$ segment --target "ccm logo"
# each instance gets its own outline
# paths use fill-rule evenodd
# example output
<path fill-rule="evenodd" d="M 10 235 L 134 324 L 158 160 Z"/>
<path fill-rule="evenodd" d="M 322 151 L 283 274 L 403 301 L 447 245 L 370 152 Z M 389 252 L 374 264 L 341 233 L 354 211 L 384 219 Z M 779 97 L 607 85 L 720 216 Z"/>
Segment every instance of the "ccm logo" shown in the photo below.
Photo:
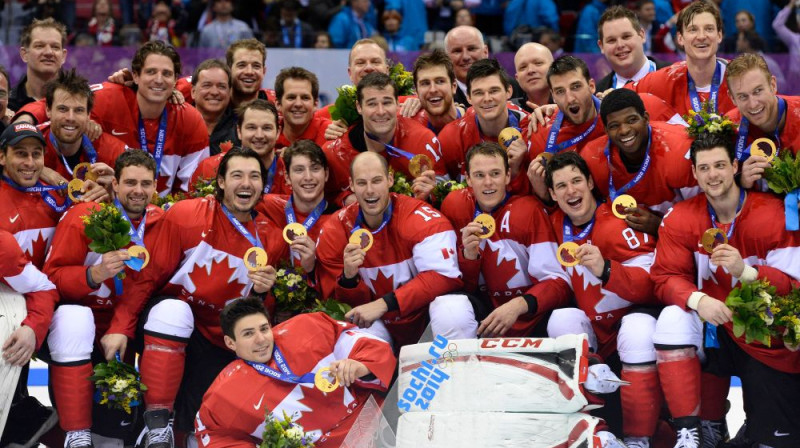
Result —
<path fill-rule="evenodd" d="M 542 341 L 541 339 L 521 338 L 489 338 L 487 339 L 483 339 L 480 348 L 521 348 L 532 347 L 536 348 L 540 347 Z"/>

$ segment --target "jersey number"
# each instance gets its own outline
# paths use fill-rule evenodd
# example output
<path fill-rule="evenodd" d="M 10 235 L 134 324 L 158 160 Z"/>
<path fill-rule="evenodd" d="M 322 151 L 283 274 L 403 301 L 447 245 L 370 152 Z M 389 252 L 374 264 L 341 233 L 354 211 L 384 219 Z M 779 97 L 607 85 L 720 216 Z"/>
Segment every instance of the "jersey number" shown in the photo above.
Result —
<path fill-rule="evenodd" d="M 635 249 L 642 245 L 639 239 L 635 233 L 632 228 L 627 228 L 622 231 L 622 235 L 631 249 Z M 649 240 L 649 236 L 645 232 L 644 237 L 644 241 L 646 244 Z"/>
<path fill-rule="evenodd" d="M 415 209 L 414 213 L 422 217 L 426 223 L 433 218 L 438 218 L 442 216 L 436 211 L 426 206 L 420 208 L 424 211 L 416 210 Z"/>

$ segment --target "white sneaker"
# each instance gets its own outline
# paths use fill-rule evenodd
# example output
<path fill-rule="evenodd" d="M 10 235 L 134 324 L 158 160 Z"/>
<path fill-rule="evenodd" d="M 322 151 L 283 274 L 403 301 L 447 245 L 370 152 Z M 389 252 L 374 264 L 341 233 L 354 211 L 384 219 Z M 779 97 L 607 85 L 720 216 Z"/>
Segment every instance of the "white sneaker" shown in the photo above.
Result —
<path fill-rule="evenodd" d="M 85 430 L 69 431 L 66 434 L 64 446 L 66 448 L 93 448 L 91 433 L 89 429 L 83 429 Z"/>
<path fill-rule="evenodd" d="M 612 433 L 608 431 L 597 431 L 596 436 L 600 439 L 602 448 L 626 448 L 622 441 L 621 441 Z"/>
<path fill-rule="evenodd" d="M 650 442 L 648 437 L 625 437 L 624 442 L 627 448 L 650 448 Z"/>

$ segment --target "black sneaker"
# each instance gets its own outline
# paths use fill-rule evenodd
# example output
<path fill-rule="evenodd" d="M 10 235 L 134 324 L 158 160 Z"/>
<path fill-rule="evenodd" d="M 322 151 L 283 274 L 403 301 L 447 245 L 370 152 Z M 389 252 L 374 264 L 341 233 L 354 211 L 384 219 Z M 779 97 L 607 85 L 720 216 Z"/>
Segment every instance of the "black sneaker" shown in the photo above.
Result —
<path fill-rule="evenodd" d="M 721 420 L 704 420 L 701 422 L 702 426 L 704 443 L 703 444 L 704 448 L 717 448 L 720 444 L 729 441 L 729 434 L 726 420 L 724 418 Z"/>
<path fill-rule="evenodd" d="M 9 416 L 0 440 L 0 446 L 10 448 L 29 448 L 37 445 L 40 438 L 57 424 L 58 417 L 55 411 L 50 407 L 45 407 L 34 396 L 26 396 L 10 407 Z"/>
<path fill-rule="evenodd" d="M 144 416 L 145 427 L 137 442 L 137 446 L 145 448 L 174 448 L 174 438 L 172 426 L 172 422 L 169 411 L 165 409 L 156 409 L 158 410 L 145 411 Z"/>
<path fill-rule="evenodd" d="M 719 445 L 719 448 L 750 448 L 758 445 L 756 442 L 748 438 L 746 435 L 747 422 L 745 421 L 744 423 L 737 432 L 736 435 L 727 442 L 723 442 L 723 443 Z"/>

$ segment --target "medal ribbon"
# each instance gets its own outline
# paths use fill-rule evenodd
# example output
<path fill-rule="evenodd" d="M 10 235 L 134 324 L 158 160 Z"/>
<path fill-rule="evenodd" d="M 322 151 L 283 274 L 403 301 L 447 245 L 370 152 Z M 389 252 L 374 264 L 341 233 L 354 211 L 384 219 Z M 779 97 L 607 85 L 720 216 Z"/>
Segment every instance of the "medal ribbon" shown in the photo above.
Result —
<path fill-rule="evenodd" d="M 155 160 L 156 166 L 155 178 L 158 179 L 165 146 L 167 127 L 167 109 L 165 108 L 162 113 L 160 121 L 154 149 L 152 156 Z M 150 153 L 150 149 L 148 147 L 144 123 L 140 115 L 139 122 L 139 137 L 141 148 L 149 153 Z"/>
<path fill-rule="evenodd" d="M 519 119 L 515 114 L 508 110 L 508 127 L 512 127 L 520 131 L 519 123 Z M 481 141 L 485 143 L 486 139 L 481 128 L 477 114 L 475 116 L 475 122 Z"/>
<path fill-rule="evenodd" d="M 323 199 L 308 216 L 302 224 L 308 231 L 312 228 L 327 207 L 327 203 L 325 199 Z M 285 207 L 285 213 L 287 224 L 291 224 L 297 221 L 293 206 L 293 198 L 291 195 Z"/>
<path fill-rule="evenodd" d="M 571 219 L 565 214 L 563 224 L 563 238 L 564 242 L 572 242 L 576 240 L 579 241 L 584 239 L 588 237 L 592 230 L 594 225 L 595 219 L 594 215 L 592 218 L 582 231 L 577 235 L 573 235 L 573 225 Z"/>
<path fill-rule="evenodd" d="M 592 98 L 597 112 L 592 124 L 582 133 L 559 144 L 555 143 L 564 119 L 564 113 L 559 111 L 551 127 L 546 144 L 545 151 L 554 154 L 577 144 L 588 137 L 593 132 L 596 127 L 599 117 L 600 100 L 593 96 Z"/>
<path fill-rule="evenodd" d="M 389 143 L 384 143 L 380 142 L 378 138 L 372 134 L 365 131 L 366 136 L 372 140 L 377 142 L 383 144 L 386 151 L 390 156 L 395 157 L 403 157 L 410 160 L 415 156 L 415 154 L 405 151 L 392 145 L 393 140 Z"/>
<path fill-rule="evenodd" d="M 512 195 L 508 192 L 507 191 L 506 195 L 502 201 L 491 210 L 488 214 L 491 215 L 504 206 L 505 204 L 511 196 Z M 473 216 L 473 220 L 482 213 L 483 213 L 480 208 L 477 202 L 477 200 L 475 206 L 475 211 Z"/>
<path fill-rule="evenodd" d="M 314 373 L 307 373 L 301 376 L 295 375 L 289 367 L 279 349 L 276 345 L 273 352 L 273 356 L 280 371 L 278 371 L 264 364 L 245 360 L 244 362 L 254 368 L 259 374 L 273 378 L 287 383 L 300 384 L 313 384 L 315 375 Z"/>
<path fill-rule="evenodd" d="M 143 215 L 139 227 L 135 228 L 124 208 L 117 198 L 114 198 L 114 204 L 120 212 L 123 219 L 130 224 L 128 234 L 135 245 L 139 245 L 145 248 L 143 240 L 145 230 L 146 218 L 146 209 Z M 138 272 L 142 269 L 144 262 L 145 261 L 135 257 L 133 257 L 123 262 L 126 266 Z M 123 292 L 123 285 L 122 280 L 115 275 L 114 280 L 115 292 L 117 296 L 121 296 Z"/>
<path fill-rule="evenodd" d="M 709 100 L 713 106 L 713 110 L 709 112 L 716 112 L 718 109 L 717 98 L 718 100 L 718 93 L 721 81 L 721 75 L 722 63 L 718 61 L 712 79 L 710 90 Z M 695 83 L 687 70 L 687 76 L 688 88 L 692 109 L 696 112 L 700 112 L 702 109 L 702 105 L 697 92 Z"/>
<path fill-rule="evenodd" d="M 749 132 L 749 120 L 742 114 L 737 136 L 736 151 L 736 158 L 741 162 L 749 158 L 750 154 L 749 148 L 746 149 Z M 777 143 L 777 148 L 779 151 L 781 147 L 780 132 L 779 133 L 781 119 L 785 113 L 787 108 L 787 104 L 785 99 L 778 97 L 778 122 L 773 133 L 773 140 Z"/>
<path fill-rule="evenodd" d="M 63 212 L 72 205 L 71 200 L 67 197 L 62 205 L 58 205 L 56 199 L 48 192 L 56 190 L 63 190 L 67 189 L 68 185 L 52 186 L 47 186 L 38 181 L 34 187 L 22 187 L 6 176 L 2 176 L 3 180 L 15 189 L 22 192 L 35 193 L 39 193 L 47 205 L 57 213 L 61 213 Z"/>
<path fill-rule="evenodd" d="M 656 71 L 656 67 L 655 63 L 651 60 L 647 61 L 649 62 L 648 74 Z M 611 85 L 612 88 L 617 88 L 617 77 L 616 73 L 613 73 Z M 627 82 L 633 82 L 633 79 L 631 79 Z"/>
<path fill-rule="evenodd" d="M 273 154 L 273 160 L 271 165 L 268 170 L 266 184 L 263 191 L 265 194 L 270 192 L 273 186 L 274 179 L 277 169 L 277 162 L 278 156 L 275 154 Z"/>
<path fill-rule="evenodd" d="M 378 233 L 388 224 L 391 219 L 393 210 L 393 205 L 390 197 L 388 205 L 383 215 L 382 222 L 379 227 L 375 230 L 370 232 L 374 235 Z M 360 209 L 356 219 L 356 223 L 350 233 L 351 234 L 362 227 L 363 221 L 363 214 Z"/>
<path fill-rule="evenodd" d="M 89 138 L 84 134 L 82 137 L 82 146 L 90 163 L 92 164 L 96 163 L 97 159 L 97 153 L 92 144 Z M 66 158 L 61 151 L 53 134 L 51 130 L 49 137 L 50 141 L 57 153 L 61 158 L 64 165 L 66 169 L 71 176 L 74 176 L 73 168 L 69 166 Z"/>
<path fill-rule="evenodd" d="M 252 246 L 262 248 L 263 250 L 263 246 L 258 235 L 257 226 L 255 220 L 253 220 L 254 228 L 256 229 L 255 236 L 251 235 L 244 225 L 232 214 L 224 204 L 221 204 L 222 211 L 237 231 L 243 236 L 250 242 Z M 254 219 L 255 217 L 255 212 L 251 212 Z"/>
<path fill-rule="evenodd" d="M 635 177 L 618 190 L 615 187 L 613 181 L 611 156 L 610 151 L 611 139 L 607 144 L 604 152 L 607 160 L 609 171 L 609 196 L 612 201 L 620 195 L 625 193 L 639 183 L 646 173 L 651 162 L 651 157 L 649 151 L 651 144 L 651 128 L 648 124 L 648 140 L 645 159 Z"/>

